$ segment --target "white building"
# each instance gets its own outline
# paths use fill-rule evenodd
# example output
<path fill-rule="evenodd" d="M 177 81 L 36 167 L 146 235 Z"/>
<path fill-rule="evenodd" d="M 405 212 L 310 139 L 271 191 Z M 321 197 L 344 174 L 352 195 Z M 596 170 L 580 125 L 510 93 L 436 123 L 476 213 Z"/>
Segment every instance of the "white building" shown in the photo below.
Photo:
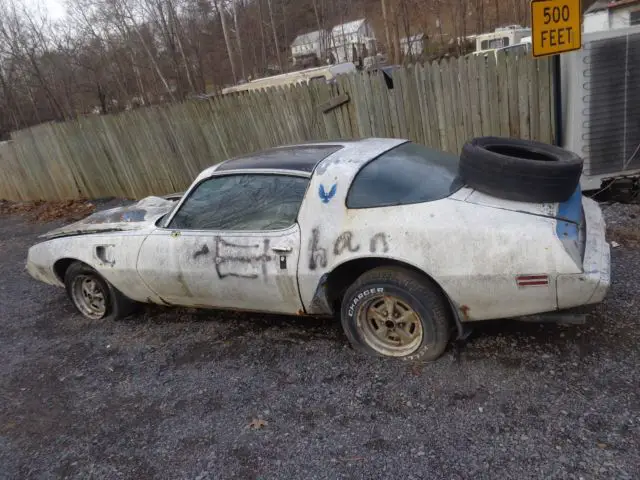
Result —
<path fill-rule="evenodd" d="M 419 33 L 408 37 L 404 37 L 400 39 L 400 49 L 404 56 L 417 57 L 421 55 L 424 51 L 426 38 L 424 33 Z"/>
<path fill-rule="evenodd" d="M 624 28 L 636 25 L 640 25 L 640 0 L 598 0 L 588 8 L 583 17 L 583 32 L 586 33 Z"/>
<path fill-rule="evenodd" d="M 319 30 L 300 35 L 296 37 L 291 45 L 291 53 L 294 63 L 297 64 L 303 59 L 315 56 L 319 60 L 323 59 L 327 50 L 328 31 L 323 30 Z"/>
<path fill-rule="evenodd" d="M 330 37 L 329 52 L 332 59 L 335 63 L 350 62 L 358 63 L 358 60 L 368 56 L 375 55 L 376 42 L 373 30 L 369 23 L 364 19 L 361 19 L 339 25 L 332 28 Z"/>

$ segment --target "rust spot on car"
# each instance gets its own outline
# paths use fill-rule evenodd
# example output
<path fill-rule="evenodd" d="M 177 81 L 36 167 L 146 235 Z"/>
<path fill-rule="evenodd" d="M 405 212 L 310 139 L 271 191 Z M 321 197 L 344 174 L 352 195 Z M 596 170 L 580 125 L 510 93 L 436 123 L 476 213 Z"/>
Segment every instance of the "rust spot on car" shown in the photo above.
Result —
<path fill-rule="evenodd" d="M 298 317 L 299 316 L 301 316 L 305 315 L 305 313 L 303 309 L 299 309 L 297 312 Z"/>
<path fill-rule="evenodd" d="M 469 312 L 470 308 L 466 305 L 463 305 L 459 308 L 463 316 L 463 320 L 465 321 L 469 321 Z"/>

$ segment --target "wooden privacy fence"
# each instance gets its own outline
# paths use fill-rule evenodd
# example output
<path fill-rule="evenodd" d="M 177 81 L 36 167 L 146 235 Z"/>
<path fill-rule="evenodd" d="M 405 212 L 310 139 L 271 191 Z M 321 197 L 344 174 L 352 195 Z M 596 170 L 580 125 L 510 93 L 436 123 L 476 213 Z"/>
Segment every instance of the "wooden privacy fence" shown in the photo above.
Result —
<path fill-rule="evenodd" d="M 398 69 L 393 74 L 393 89 L 388 89 L 380 72 L 341 76 L 335 85 L 317 84 L 303 85 L 215 97 L 211 99 L 144 108 L 115 115 L 85 117 L 63 123 L 42 125 L 13 133 L 11 142 L 0 144 L 0 198 L 17 200 L 93 198 L 112 196 L 135 198 L 184 190 L 202 169 L 230 157 L 282 144 L 313 140 L 352 139 L 372 136 L 405 138 L 430 146 L 457 153 L 464 142 L 473 136 L 492 135 L 517 137 L 553 143 L 555 127 L 552 80 L 549 59 L 536 60 L 528 56 L 515 57 L 501 52 L 495 55 L 455 59 Z"/>

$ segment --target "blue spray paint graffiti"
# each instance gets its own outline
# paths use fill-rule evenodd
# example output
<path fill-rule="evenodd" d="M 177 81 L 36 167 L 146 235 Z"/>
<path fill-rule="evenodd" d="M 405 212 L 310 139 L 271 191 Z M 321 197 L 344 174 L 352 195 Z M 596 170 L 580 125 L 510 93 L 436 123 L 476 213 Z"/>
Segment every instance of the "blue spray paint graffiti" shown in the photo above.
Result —
<path fill-rule="evenodd" d="M 337 184 L 333 184 L 333 185 L 327 194 L 325 190 L 324 185 L 321 184 L 319 188 L 319 196 L 322 202 L 326 204 L 335 196 L 337 189 Z"/>

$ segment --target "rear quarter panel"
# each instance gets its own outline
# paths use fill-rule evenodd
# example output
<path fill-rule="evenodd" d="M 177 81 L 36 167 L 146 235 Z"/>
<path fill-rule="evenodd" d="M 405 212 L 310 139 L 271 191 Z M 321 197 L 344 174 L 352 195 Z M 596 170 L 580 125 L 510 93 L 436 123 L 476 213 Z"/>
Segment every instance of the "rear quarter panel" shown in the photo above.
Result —
<path fill-rule="evenodd" d="M 449 198 L 432 202 L 395 207 L 349 210 L 344 206 L 348 185 L 342 185 L 339 169 L 313 177 L 299 216 L 302 238 L 299 266 L 299 283 L 303 304 L 309 310 L 321 277 L 346 261 L 367 257 L 388 258 L 409 264 L 423 271 L 439 284 L 466 321 L 500 318 L 537 313 L 557 309 L 556 280 L 557 273 L 574 273 L 577 267 L 571 262 L 555 234 L 556 221 L 552 219 L 476 205 Z M 517 287 L 516 276 L 528 274 L 549 274 L 549 285 L 531 287 Z M 320 193 L 320 186 L 325 194 L 336 185 L 334 196 L 328 199 Z"/>

